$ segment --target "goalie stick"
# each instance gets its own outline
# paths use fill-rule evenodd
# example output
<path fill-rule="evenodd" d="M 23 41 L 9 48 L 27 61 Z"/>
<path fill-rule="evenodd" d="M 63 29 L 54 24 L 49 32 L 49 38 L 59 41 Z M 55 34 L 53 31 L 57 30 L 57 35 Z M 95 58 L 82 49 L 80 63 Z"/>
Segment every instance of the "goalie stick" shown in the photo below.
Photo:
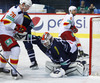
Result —
<path fill-rule="evenodd" d="M 23 75 L 22 75 L 11 65 L 1 53 L 0 54 L 10 66 L 18 73 L 21 78 L 23 78 Z"/>
<path fill-rule="evenodd" d="M 26 32 L 22 33 L 15 33 L 14 35 L 14 39 L 18 41 L 32 41 L 30 42 L 35 41 L 38 39 L 29 39 L 31 40 L 26 39 L 26 36 L 30 36 L 32 34 L 25 35 L 28 33 Z"/>
<path fill-rule="evenodd" d="M 31 40 L 20 40 L 23 41 L 35 41 L 37 39 L 33 39 Z"/>

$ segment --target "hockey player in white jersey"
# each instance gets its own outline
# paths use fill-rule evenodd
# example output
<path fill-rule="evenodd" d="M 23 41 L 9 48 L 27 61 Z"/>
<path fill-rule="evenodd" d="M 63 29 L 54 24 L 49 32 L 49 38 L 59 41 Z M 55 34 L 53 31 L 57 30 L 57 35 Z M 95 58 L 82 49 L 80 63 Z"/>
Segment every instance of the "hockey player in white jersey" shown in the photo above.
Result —
<path fill-rule="evenodd" d="M 31 6 L 32 5 L 32 1 L 30 0 L 20 0 L 20 4 L 18 6 L 14 6 L 7 11 L 7 12 L 0 21 L 0 42 L 3 49 L 3 55 L 6 59 L 7 60 L 9 60 L 9 55 L 10 57 L 10 62 L 15 69 L 17 68 L 18 61 L 20 52 L 20 48 L 17 42 L 13 37 L 14 34 L 17 33 L 23 33 L 21 34 L 25 33 L 26 29 L 26 27 L 22 25 L 23 21 L 23 12 L 27 11 Z M 5 60 L 3 57 L 0 57 L 0 72 L 9 73 L 10 71 L 10 70 L 6 69 L 5 67 L 7 62 Z M 12 68 L 11 71 L 11 74 L 13 77 L 17 77 L 18 76 L 15 70 Z"/>
<path fill-rule="evenodd" d="M 80 42 L 78 38 L 74 36 L 73 32 L 74 33 L 77 33 L 78 31 L 78 30 L 75 25 L 74 19 L 74 15 L 75 16 L 77 12 L 77 8 L 74 6 L 70 6 L 69 9 L 69 14 L 66 15 L 61 22 L 59 28 L 59 35 L 63 40 L 67 40 L 76 41 L 77 43 L 78 50 L 80 55 L 78 56 L 80 57 L 84 56 L 88 56 L 89 55 L 84 53 Z"/>

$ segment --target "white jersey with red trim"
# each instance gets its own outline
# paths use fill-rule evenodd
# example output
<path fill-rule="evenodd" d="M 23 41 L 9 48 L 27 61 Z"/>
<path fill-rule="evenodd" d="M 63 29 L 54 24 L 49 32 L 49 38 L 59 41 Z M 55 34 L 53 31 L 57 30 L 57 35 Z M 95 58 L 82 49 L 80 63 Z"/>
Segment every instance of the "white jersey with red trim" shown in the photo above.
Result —
<path fill-rule="evenodd" d="M 59 27 L 59 35 L 60 37 L 62 33 L 66 31 L 72 31 L 70 28 L 70 27 L 75 25 L 74 18 L 75 17 L 71 14 L 67 14 L 62 20 Z"/>
<path fill-rule="evenodd" d="M 8 10 L 8 11 L 3 17 L 0 22 L 0 35 L 3 34 L 11 36 L 13 36 L 13 35 L 15 31 L 14 28 L 15 30 L 16 24 L 17 24 L 21 25 L 23 22 L 23 17 L 24 19 L 23 14 L 19 6 L 13 6 L 13 7 Z"/>

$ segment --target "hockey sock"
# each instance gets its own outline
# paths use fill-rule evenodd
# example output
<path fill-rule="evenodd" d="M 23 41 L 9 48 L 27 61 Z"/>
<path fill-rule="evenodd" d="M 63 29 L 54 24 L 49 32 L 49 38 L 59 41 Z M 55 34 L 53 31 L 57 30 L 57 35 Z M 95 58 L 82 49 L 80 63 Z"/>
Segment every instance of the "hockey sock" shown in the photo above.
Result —
<path fill-rule="evenodd" d="M 11 53 L 10 62 L 15 69 L 17 68 L 18 61 L 20 52 L 20 48 L 18 47 L 14 47 L 11 49 Z"/>
<path fill-rule="evenodd" d="M 4 68 L 5 67 L 7 62 L 6 61 L 7 60 L 8 62 L 9 57 L 11 53 L 12 52 L 8 52 L 4 51 L 3 54 L 3 55 L 6 59 L 6 60 L 1 56 L 0 57 L 0 68 Z"/>
<path fill-rule="evenodd" d="M 34 50 L 33 49 L 29 49 L 31 50 L 28 50 L 28 54 L 31 62 L 33 64 L 36 62 Z"/>
<path fill-rule="evenodd" d="M 78 50 L 83 51 L 81 44 L 78 38 L 76 36 L 75 39 L 76 37 L 76 41 L 78 49 Z"/>

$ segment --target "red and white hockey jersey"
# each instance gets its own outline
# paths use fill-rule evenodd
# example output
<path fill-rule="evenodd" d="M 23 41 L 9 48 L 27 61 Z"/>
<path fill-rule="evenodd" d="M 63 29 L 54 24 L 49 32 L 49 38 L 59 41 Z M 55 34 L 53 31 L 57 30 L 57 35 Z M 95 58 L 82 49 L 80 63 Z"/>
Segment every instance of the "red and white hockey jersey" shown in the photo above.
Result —
<path fill-rule="evenodd" d="M 14 30 L 16 26 L 16 24 L 17 24 L 21 25 L 23 22 L 23 17 L 24 19 L 23 14 L 19 6 L 13 6 L 13 7 L 8 10 L 8 11 L 3 17 L 0 21 L 0 35 L 3 34 L 11 36 L 13 36 L 15 30 Z"/>
<path fill-rule="evenodd" d="M 72 31 L 70 28 L 70 27 L 75 25 L 74 18 L 75 17 L 71 14 L 67 14 L 62 20 L 59 27 L 59 35 L 60 37 L 62 33 L 66 31 Z"/>

